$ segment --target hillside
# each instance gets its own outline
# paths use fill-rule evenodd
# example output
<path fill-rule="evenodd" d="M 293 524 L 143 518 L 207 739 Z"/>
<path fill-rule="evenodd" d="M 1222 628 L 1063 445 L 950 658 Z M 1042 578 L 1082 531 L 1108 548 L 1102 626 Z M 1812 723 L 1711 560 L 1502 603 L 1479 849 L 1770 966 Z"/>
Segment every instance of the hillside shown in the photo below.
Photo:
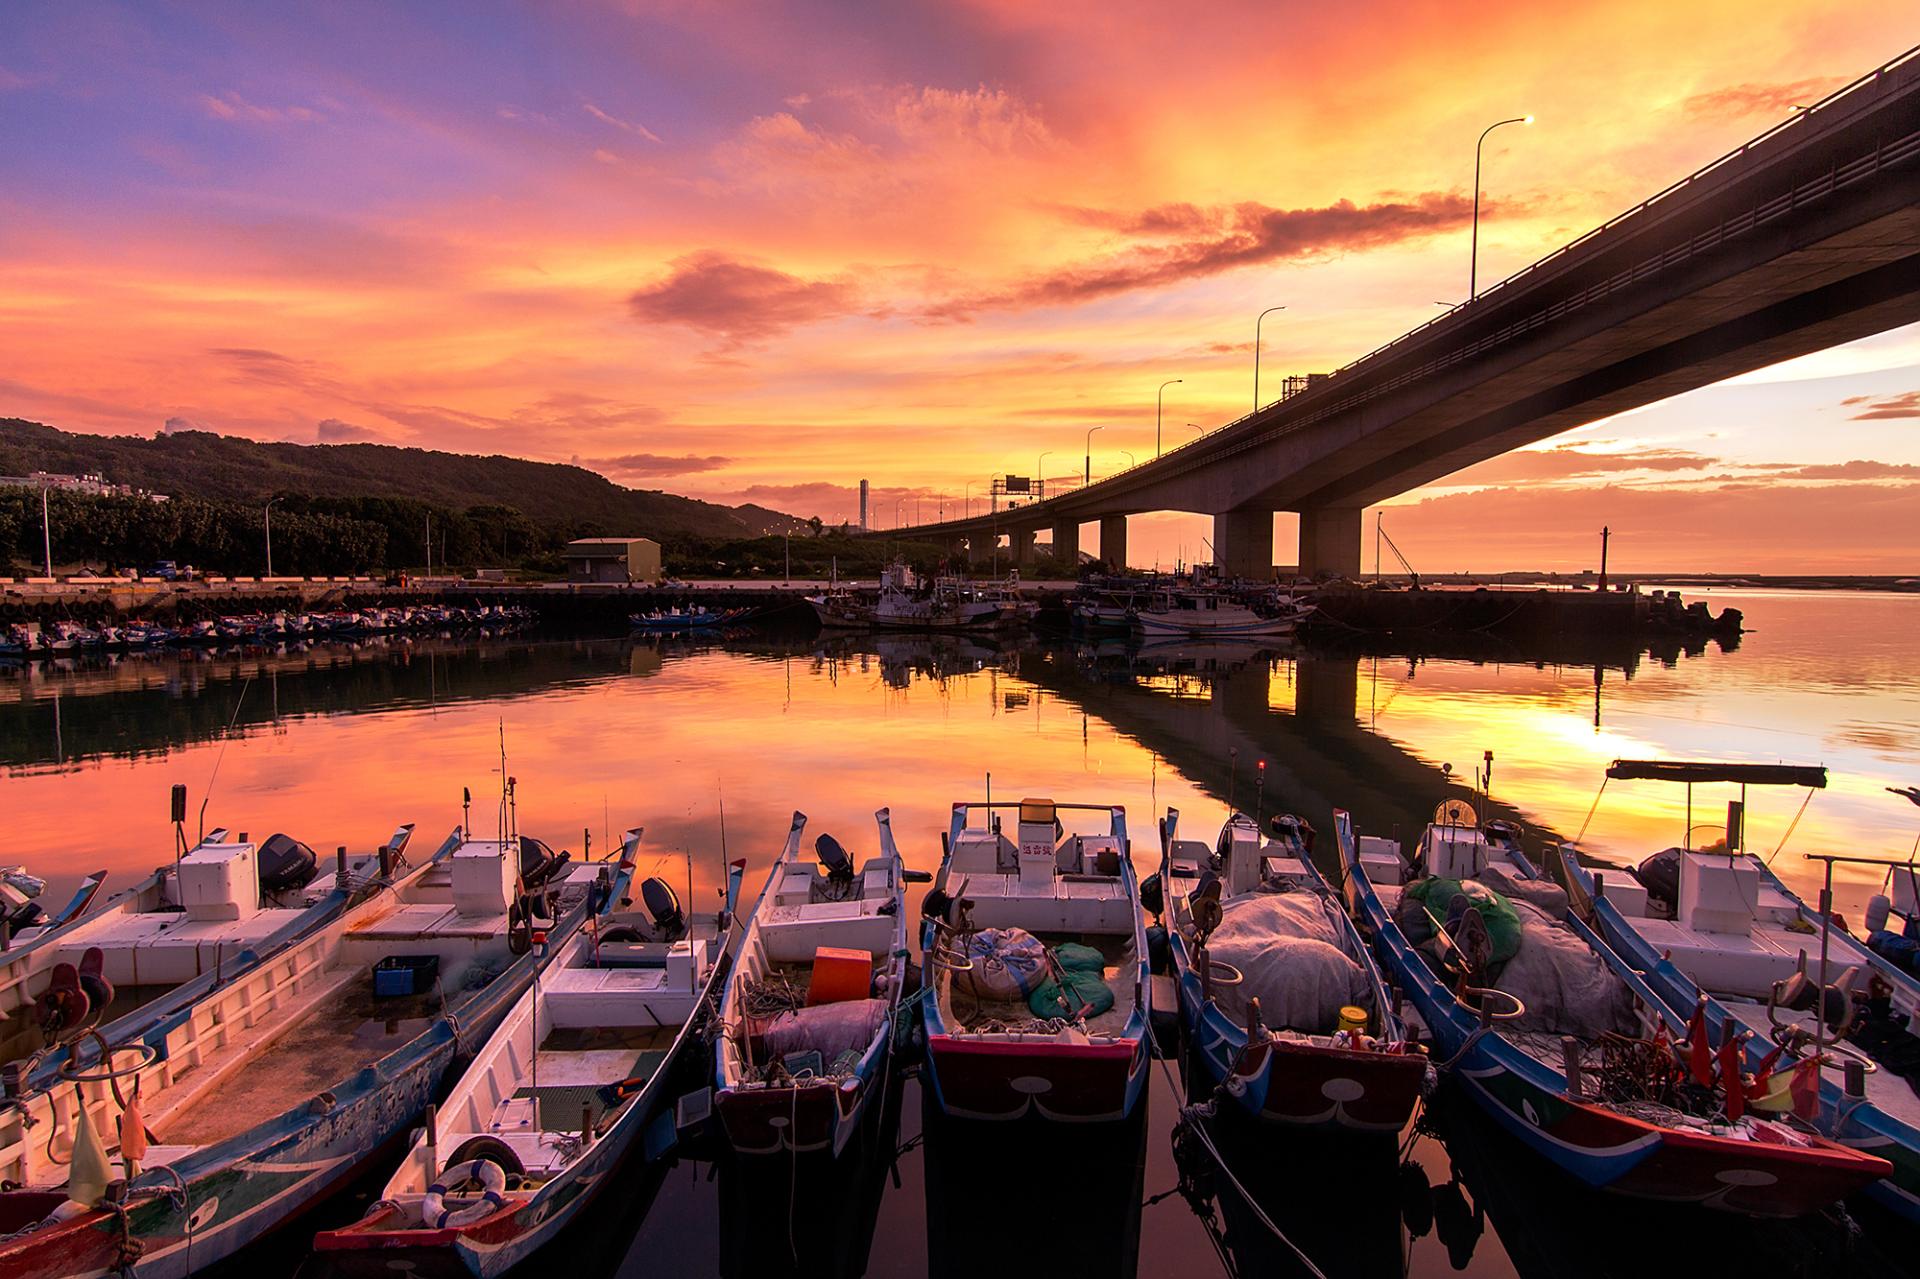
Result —
<path fill-rule="evenodd" d="M 277 492 L 321 498 L 391 498 L 457 511 L 478 507 L 515 507 L 536 527 L 650 536 L 657 539 L 734 538 L 801 529 L 804 522 L 757 506 L 729 507 L 656 491 L 627 489 L 581 467 L 494 455 L 478 456 L 375 444 L 309 445 L 259 442 L 194 430 L 144 437 L 77 434 L 21 419 L 0 418 L 0 475 L 24 475 L 37 470 L 59 473 L 99 473 L 111 481 L 157 492 L 218 502 L 263 503 Z"/>

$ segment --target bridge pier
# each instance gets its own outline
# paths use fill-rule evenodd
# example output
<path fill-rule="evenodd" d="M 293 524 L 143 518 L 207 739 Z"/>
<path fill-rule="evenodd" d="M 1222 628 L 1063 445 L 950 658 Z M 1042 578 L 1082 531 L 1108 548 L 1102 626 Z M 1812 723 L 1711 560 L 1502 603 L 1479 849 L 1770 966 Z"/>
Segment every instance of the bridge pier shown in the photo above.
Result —
<path fill-rule="evenodd" d="M 1334 575 L 1357 579 L 1361 571 L 1362 543 L 1362 510 L 1350 507 L 1303 510 L 1300 514 L 1299 555 L 1299 571 L 1302 576 Z"/>
<path fill-rule="evenodd" d="M 1103 516 L 1099 522 L 1099 554 L 1113 572 L 1125 571 L 1127 557 L 1127 519 L 1125 515 Z"/>
<path fill-rule="evenodd" d="M 1273 513 L 1266 510 L 1238 510 L 1215 514 L 1213 518 L 1213 546 L 1215 567 L 1223 576 L 1254 581 L 1271 581 L 1274 571 L 1273 546 Z"/>
<path fill-rule="evenodd" d="M 1012 529 L 1009 534 L 1009 555 L 1013 566 L 1022 570 L 1029 569 L 1033 563 L 1036 528 Z"/>
<path fill-rule="evenodd" d="M 1053 556 L 1057 563 L 1070 570 L 1077 567 L 1079 548 L 1079 526 L 1077 521 L 1057 522 L 1053 527 Z"/>

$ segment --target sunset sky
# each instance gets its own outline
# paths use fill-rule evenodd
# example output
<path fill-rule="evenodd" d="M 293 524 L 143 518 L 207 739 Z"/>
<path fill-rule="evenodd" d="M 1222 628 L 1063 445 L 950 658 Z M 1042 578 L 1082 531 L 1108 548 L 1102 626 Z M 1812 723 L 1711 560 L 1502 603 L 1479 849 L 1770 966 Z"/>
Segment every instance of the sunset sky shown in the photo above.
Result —
<path fill-rule="evenodd" d="M 582 463 L 622 483 L 842 520 L 866 476 L 882 516 L 951 513 L 1001 471 L 1078 477 L 1089 426 L 1096 476 L 1154 450 L 1154 389 L 1165 379 L 1168 443 L 1237 417 L 1251 405 L 1253 316 L 1269 305 L 1261 378 L 1339 367 L 1465 296 L 1474 136 L 1493 119 L 1538 115 L 1487 140 L 1480 264 L 1483 288 L 1900 52 L 1913 33 L 1911 0 L 1316 5 L 948 2 L 851 4 L 724 2 L 382 5 L 335 2 L 316 6 L 7 4 L 0 17 L 0 411 L 74 430 L 150 434 L 168 424 L 296 442 L 374 441 Z M 1604 522 L 1624 568 L 1920 570 L 1920 324 L 1599 423 L 1398 499 L 1386 526 L 1423 569 L 1565 567 L 1587 563 Z M 1136 518 L 1135 562 L 1200 554 L 1201 518 Z"/>

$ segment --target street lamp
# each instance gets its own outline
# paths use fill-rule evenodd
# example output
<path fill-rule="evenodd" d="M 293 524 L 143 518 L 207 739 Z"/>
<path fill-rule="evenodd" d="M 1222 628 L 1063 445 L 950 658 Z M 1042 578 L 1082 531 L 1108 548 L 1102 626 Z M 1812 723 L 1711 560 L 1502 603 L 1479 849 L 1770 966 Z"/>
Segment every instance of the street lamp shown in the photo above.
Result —
<path fill-rule="evenodd" d="M 1254 378 L 1253 410 L 1257 413 L 1260 407 L 1260 403 L 1258 390 L 1261 343 L 1260 332 L 1265 315 L 1286 309 L 1283 304 L 1266 309 L 1256 318 L 1256 336 Z"/>
<path fill-rule="evenodd" d="M 1181 383 L 1183 379 L 1175 378 L 1162 383 L 1157 391 L 1156 402 L 1156 457 L 1160 456 L 1161 450 L 1161 420 L 1163 409 L 1163 399 L 1165 386 Z"/>
<path fill-rule="evenodd" d="M 1529 115 L 1498 121 L 1488 126 L 1480 135 L 1476 145 L 1472 234 L 1470 256 L 1470 283 L 1469 302 L 1477 296 L 1477 229 L 1480 199 L 1481 154 L 1485 138 L 1494 130 L 1505 125 L 1514 124 L 1531 125 L 1534 121 L 1534 115 Z"/>
<path fill-rule="evenodd" d="M 264 509 L 265 525 L 266 575 L 270 579 L 273 575 L 271 533 L 271 508 L 278 497 L 269 500 Z"/>
<path fill-rule="evenodd" d="M 1127 450 L 1121 449 L 1120 451 L 1128 458 L 1129 468 L 1137 466 L 1137 460 L 1133 454 Z"/>
<path fill-rule="evenodd" d="M 901 525 L 901 509 L 904 499 L 897 499 L 895 505 L 895 519 L 894 528 L 897 530 Z"/>
<path fill-rule="evenodd" d="M 1187 427 L 1196 431 L 1198 437 L 1204 437 L 1205 429 L 1198 424 L 1190 423 L 1185 423 Z"/>
<path fill-rule="evenodd" d="M 1091 435 L 1099 430 L 1104 429 L 1104 426 L 1096 426 L 1088 429 L 1087 436 L 1084 484 L 1091 485 L 1090 463 Z"/>
<path fill-rule="evenodd" d="M 966 516 L 970 519 L 970 482 L 966 482 L 963 490 L 964 496 L 964 508 Z"/>
<path fill-rule="evenodd" d="M 1038 490 L 1035 496 L 1037 500 L 1044 500 L 1044 458 L 1051 455 L 1051 450 L 1040 453 L 1036 469 L 1036 482 Z"/>

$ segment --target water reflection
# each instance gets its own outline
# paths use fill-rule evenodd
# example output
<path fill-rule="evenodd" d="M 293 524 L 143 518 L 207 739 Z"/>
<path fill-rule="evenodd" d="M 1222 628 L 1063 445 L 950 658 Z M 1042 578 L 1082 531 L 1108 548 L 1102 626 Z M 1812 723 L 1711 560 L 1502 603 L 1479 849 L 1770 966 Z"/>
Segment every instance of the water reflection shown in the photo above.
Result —
<path fill-rule="evenodd" d="M 1379 652 L 1329 647 L 1105 644 L 912 636 L 633 640 L 513 636 L 171 658 L 0 673 L 0 751 L 14 858 L 65 886 L 100 865 L 124 881 L 168 856 L 167 787 L 188 782 L 196 809 L 214 775 L 208 820 L 256 831 L 283 829 L 318 847 L 371 848 L 402 820 L 451 825 L 463 786 L 494 794 L 503 727 L 526 832 L 573 850 L 643 824 L 648 850 L 696 849 L 697 893 L 711 892 L 727 857 L 745 857 L 756 880 L 798 806 L 819 830 L 858 831 L 887 803 L 910 865 L 932 869 L 951 802 L 996 790 L 1127 805 L 1139 828 L 1167 808 L 1297 810 L 1324 829 L 1336 804 L 1370 833 L 1412 835 L 1450 785 L 1442 766 L 1495 753 L 1494 811 L 1565 836 L 1581 828 L 1608 760 L 1664 754 L 1826 762 L 1835 780 L 1803 818 L 1797 844 L 1906 854 L 1912 809 L 1880 788 L 1907 784 L 1920 741 L 1920 598 L 1838 596 L 1732 597 L 1755 629 L 1738 651 L 1697 654 Z M 1181 1098 L 1155 1075 L 1142 1135 L 1037 1145 L 1000 1132 L 920 1135 L 917 1085 L 908 1082 L 897 1125 L 859 1177 L 779 1179 L 690 1159 L 623 1180 L 608 1216 L 639 1232 L 609 1263 L 580 1261 L 581 1275 L 789 1271 L 797 1251 L 816 1272 L 899 1274 L 996 1264 L 987 1198 L 1019 1192 L 1021 1219 L 1080 1238 L 1073 1271 L 1096 1245 L 1104 1272 L 1211 1273 L 1222 1254 L 1238 1273 L 1289 1273 L 1287 1256 L 1229 1188 L 1183 1198 L 1170 1140 Z M 1835 1236 L 1793 1226 L 1741 1234 L 1694 1213 L 1651 1213 L 1574 1189 L 1467 1108 L 1439 1108 L 1411 1154 L 1428 1179 L 1425 1199 L 1407 1190 L 1393 1159 L 1258 1135 L 1229 1156 L 1267 1213 L 1332 1273 L 1497 1274 L 1554 1275 L 1640 1270 L 1675 1247 L 1757 1263 L 1817 1255 Z M 1633 856 L 1671 842 L 1685 820 L 1680 798 L 1646 787 L 1607 795 L 1584 842 L 1598 853 Z M 1791 805 L 1760 804 L 1750 818 L 1754 846 L 1771 848 L 1792 818 Z M 1802 889 L 1814 885 L 1791 848 L 1773 863 Z M 1870 889 L 1864 878 L 1841 885 L 1840 909 L 1857 910 Z M 794 1240 L 784 1238 L 783 1189 L 802 1207 Z"/>

